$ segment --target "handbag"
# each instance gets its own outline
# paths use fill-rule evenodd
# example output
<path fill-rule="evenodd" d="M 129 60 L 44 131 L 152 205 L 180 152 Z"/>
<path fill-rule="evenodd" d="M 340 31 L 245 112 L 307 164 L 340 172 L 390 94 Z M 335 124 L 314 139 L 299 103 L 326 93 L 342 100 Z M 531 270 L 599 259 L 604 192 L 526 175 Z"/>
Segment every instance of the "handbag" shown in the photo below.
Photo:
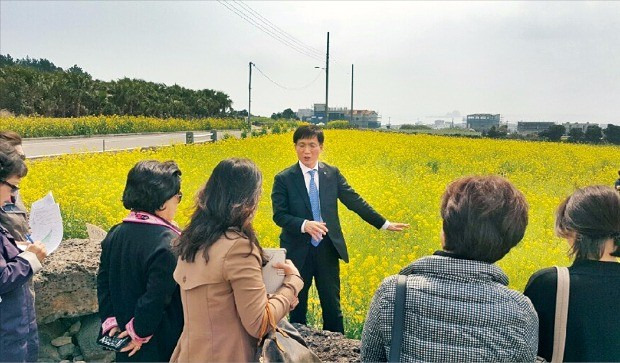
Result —
<path fill-rule="evenodd" d="M 260 338 L 258 344 L 255 361 L 263 363 L 270 362 L 321 362 L 317 355 L 309 348 L 303 338 L 293 325 L 283 318 L 276 324 L 275 319 L 267 303 L 259 334 Z"/>
<path fill-rule="evenodd" d="M 563 362 L 565 346 L 568 310 L 570 285 L 570 276 L 567 268 L 555 266 L 557 273 L 556 306 L 554 324 L 554 334 L 552 356 L 551 363 L 559 363 Z M 547 362 L 544 358 L 537 356 L 535 361 L 538 363 Z"/>

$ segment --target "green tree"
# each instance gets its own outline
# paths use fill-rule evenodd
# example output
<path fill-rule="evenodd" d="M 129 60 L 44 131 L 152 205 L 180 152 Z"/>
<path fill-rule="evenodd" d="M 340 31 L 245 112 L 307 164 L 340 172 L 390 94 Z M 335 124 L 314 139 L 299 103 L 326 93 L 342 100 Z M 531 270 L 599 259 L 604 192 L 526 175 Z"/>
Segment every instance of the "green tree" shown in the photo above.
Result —
<path fill-rule="evenodd" d="M 504 125 L 497 128 L 494 126 L 491 127 L 487 133 L 487 137 L 492 138 L 506 138 L 507 134 L 507 127 L 508 126 Z"/>
<path fill-rule="evenodd" d="M 620 126 L 616 126 L 612 124 L 608 124 L 606 129 L 604 130 L 605 138 L 608 142 L 613 144 L 620 145 Z"/>
<path fill-rule="evenodd" d="M 550 141 L 556 141 L 554 142 L 560 141 L 562 136 L 566 133 L 566 128 L 562 125 L 552 125 L 549 129 L 541 132 L 539 134 L 540 137 Z"/>
<path fill-rule="evenodd" d="M 568 136 L 568 140 L 569 142 L 578 143 L 585 141 L 584 140 L 585 135 L 582 129 L 578 128 L 574 128 L 569 131 Z"/>
<path fill-rule="evenodd" d="M 593 143 L 595 144 L 600 143 L 603 135 L 602 130 L 598 125 L 591 125 L 593 126 L 588 126 L 585 133 L 585 141 L 589 143 Z"/>

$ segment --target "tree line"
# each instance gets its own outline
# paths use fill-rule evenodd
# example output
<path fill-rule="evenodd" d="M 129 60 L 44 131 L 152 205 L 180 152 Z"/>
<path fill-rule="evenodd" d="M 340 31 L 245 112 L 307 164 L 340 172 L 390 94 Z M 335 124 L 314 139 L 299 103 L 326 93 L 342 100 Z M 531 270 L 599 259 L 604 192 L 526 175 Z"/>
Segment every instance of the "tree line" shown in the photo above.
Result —
<path fill-rule="evenodd" d="M 0 109 L 5 109 L 17 115 L 38 115 L 50 117 L 77 117 L 91 115 L 116 115 L 147 116 L 162 118 L 198 118 L 232 116 L 239 116 L 239 112 L 233 110 L 231 98 L 225 93 L 211 89 L 193 90 L 176 85 L 168 86 L 164 84 L 135 79 L 125 78 L 108 82 L 95 79 L 77 65 L 64 70 L 46 59 L 14 59 L 9 55 L 0 55 Z"/>
<path fill-rule="evenodd" d="M 556 142 L 564 140 L 573 143 L 585 143 L 594 144 L 607 143 L 620 145 L 620 126 L 616 126 L 612 124 L 608 124 L 604 130 L 599 125 L 589 125 L 584 132 L 581 128 L 572 128 L 567 132 L 565 125 L 552 125 L 549 129 L 530 135 L 525 136 L 514 133 L 508 133 L 507 127 L 503 125 L 498 128 L 492 126 L 490 130 L 483 132 L 483 136 L 491 138 L 511 138 L 539 140 L 552 141 Z"/>

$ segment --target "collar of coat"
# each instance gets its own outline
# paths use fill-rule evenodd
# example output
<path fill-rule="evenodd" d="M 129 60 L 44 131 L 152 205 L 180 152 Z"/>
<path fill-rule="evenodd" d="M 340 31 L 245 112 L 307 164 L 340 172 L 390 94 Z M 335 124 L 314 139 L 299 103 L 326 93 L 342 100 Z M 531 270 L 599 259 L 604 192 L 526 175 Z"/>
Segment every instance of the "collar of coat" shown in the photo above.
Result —
<path fill-rule="evenodd" d="M 399 274 L 404 275 L 423 275 L 427 276 L 432 275 L 442 279 L 465 282 L 469 281 L 474 282 L 493 282 L 508 286 L 509 278 L 498 266 L 490 263 L 438 255 L 433 255 L 420 258 L 413 262 L 401 270 Z"/>

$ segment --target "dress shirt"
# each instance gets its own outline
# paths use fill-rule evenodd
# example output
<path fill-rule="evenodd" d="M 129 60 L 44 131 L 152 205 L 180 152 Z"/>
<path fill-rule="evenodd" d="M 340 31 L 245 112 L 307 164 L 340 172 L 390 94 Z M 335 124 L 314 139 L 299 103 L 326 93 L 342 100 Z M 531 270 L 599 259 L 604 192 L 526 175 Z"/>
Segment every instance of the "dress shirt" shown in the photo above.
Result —
<path fill-rule="evenodd" d="M 309 170 L 316 170 L 314 181 L 320 195 L 319 174 L 318 161 L 313 168 L 309 168 L 300 161 L 299 160 L 299 165 L 303 174 L 306 188 L 306 189 L 309 194 L 310 178 Z M 304 220 L 301 226 L 301 233 L 305 233 L 305 225 L 308 220 Z M 383 230 L 387 229 L 391 223 L 387 220 L 381 228 Z"/>

